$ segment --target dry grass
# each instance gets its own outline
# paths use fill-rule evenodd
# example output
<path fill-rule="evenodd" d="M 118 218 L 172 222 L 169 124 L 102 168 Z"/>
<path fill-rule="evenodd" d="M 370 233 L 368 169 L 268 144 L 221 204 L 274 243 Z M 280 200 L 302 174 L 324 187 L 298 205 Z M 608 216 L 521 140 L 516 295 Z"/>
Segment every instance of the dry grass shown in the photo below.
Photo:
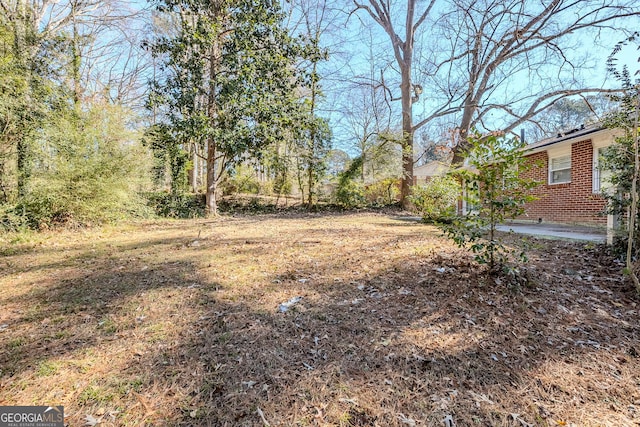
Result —
<path fill-rule="evenodd" d="M 447 419 L 459 426 L 640 426 L 640 382 L 638 309 L 615 264 L 599 251 L 566 242 L 535 241 L 530 272 L 535 281 L 516 292 L 487 280 L 464 252 L 455 249 L 431 227 L 379 214 L 280 216 L 224 218 L 212 221 L 153 222 L 114 229 L 35 235 L 25 241 L 0 243 L 0 404 L 63 404 L 69 425 L 186 426 L 444 426 Z M 279 312 L 279 304 L 299 295 L 304 298 L 285 313 Z"/>

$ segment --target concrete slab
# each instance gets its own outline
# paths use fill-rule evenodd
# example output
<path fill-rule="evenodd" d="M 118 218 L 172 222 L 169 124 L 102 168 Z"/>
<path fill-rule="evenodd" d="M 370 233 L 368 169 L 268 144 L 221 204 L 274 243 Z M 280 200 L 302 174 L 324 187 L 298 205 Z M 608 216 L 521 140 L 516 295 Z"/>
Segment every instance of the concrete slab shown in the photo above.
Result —
<path fill-rule="evenodd" d="M 530 223 L 510 222 L 496 226 L 499 231 L 507 232 L 512 231 L 516 233 L 530 235 L 542 238 L 566 239 L 580 241 L 585 241 L 597 243 L 605 243 L 607 238 L 606 229 L 602 228 L 575 225 L 544 223 Z M 405 221 L 421 221 L 421 217 L 413 216 L 404 216 L 396 218 Z"/>
<path fill-rule="evenodd" d="M 512 230 L 517 233 L 530 235 L 545 238 L 551 238 L 568 239 L 580 241 L 587 241 L 597 243 L 606 243 L 606 229 L 602 228 L 589 227 L 585 226 L 577 226 L 561 224 L 531 223 L 508 223 L 497 226 L 498 230 L 508 232 Z"/>

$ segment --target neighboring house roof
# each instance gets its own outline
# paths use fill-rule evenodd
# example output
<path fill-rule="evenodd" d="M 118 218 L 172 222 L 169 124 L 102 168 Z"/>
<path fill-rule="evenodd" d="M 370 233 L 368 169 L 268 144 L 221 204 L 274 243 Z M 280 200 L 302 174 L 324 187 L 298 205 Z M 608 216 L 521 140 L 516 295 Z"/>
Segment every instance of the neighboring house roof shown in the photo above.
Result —
<path fill-rule="evenodd" d="M 417 177 L 427 177 L 440 176 L 446 174 L 450 167 L 448 164 L 435 160 L 420 166 L 414 167 L 413 175 Z"/>

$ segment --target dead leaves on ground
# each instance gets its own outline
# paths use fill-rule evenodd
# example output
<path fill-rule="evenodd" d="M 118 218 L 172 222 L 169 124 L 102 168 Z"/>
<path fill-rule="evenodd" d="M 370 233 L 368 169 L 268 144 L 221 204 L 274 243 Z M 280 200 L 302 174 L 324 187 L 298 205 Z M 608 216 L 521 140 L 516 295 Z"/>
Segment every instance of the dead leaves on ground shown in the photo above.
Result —
<path fill-rule="evenodd" d="M 5 260 L 10 280 L 0 278 L 0 304 L 7 309 L 0 313 L 0 400 L 7 404 L 47 401 L 64 404 L 73 425 L 365 426 L 558 426 L 633 425 L 640 422 L 637 304 L 620 273 L 620 266 L 600 250 L 587 249 L 579 243 L 536 241 L 528 268 L 529 281 L 516 290 L 488 278 L 467 253 L 452 247 L 432 228 L 382 215 L 353 214 L 286 217 L 268 216 L 160 223 L 95 235 L 64 234 L 61 239 L 72 258 L 62 260 L 54 247 L 40 245 L 36 251 L 13 249 Z"/>

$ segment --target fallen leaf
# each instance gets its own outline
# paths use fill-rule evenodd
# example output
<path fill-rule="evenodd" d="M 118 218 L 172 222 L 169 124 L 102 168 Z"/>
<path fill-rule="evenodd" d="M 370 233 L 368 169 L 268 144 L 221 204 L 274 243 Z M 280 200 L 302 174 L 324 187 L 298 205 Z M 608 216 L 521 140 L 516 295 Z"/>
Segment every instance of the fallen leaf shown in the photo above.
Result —
<path fill-rule="evenodd" d="M 406 425 L 412 426 L 416 426 L 416 421 L 413 419 L 408 417 L 401 413 L 398 413 L 397 416 L 400 421 L 401 422 Z"/>
<path fill-rule="evenodd" d="M 92 427 L 97 425 L 100 424 L 101 420 L 102 419 L 97 419 L 95 418 L 91 415 L 86 415 L 85 418 L 85 424 L 86 426 L 90 426 Z"/>

